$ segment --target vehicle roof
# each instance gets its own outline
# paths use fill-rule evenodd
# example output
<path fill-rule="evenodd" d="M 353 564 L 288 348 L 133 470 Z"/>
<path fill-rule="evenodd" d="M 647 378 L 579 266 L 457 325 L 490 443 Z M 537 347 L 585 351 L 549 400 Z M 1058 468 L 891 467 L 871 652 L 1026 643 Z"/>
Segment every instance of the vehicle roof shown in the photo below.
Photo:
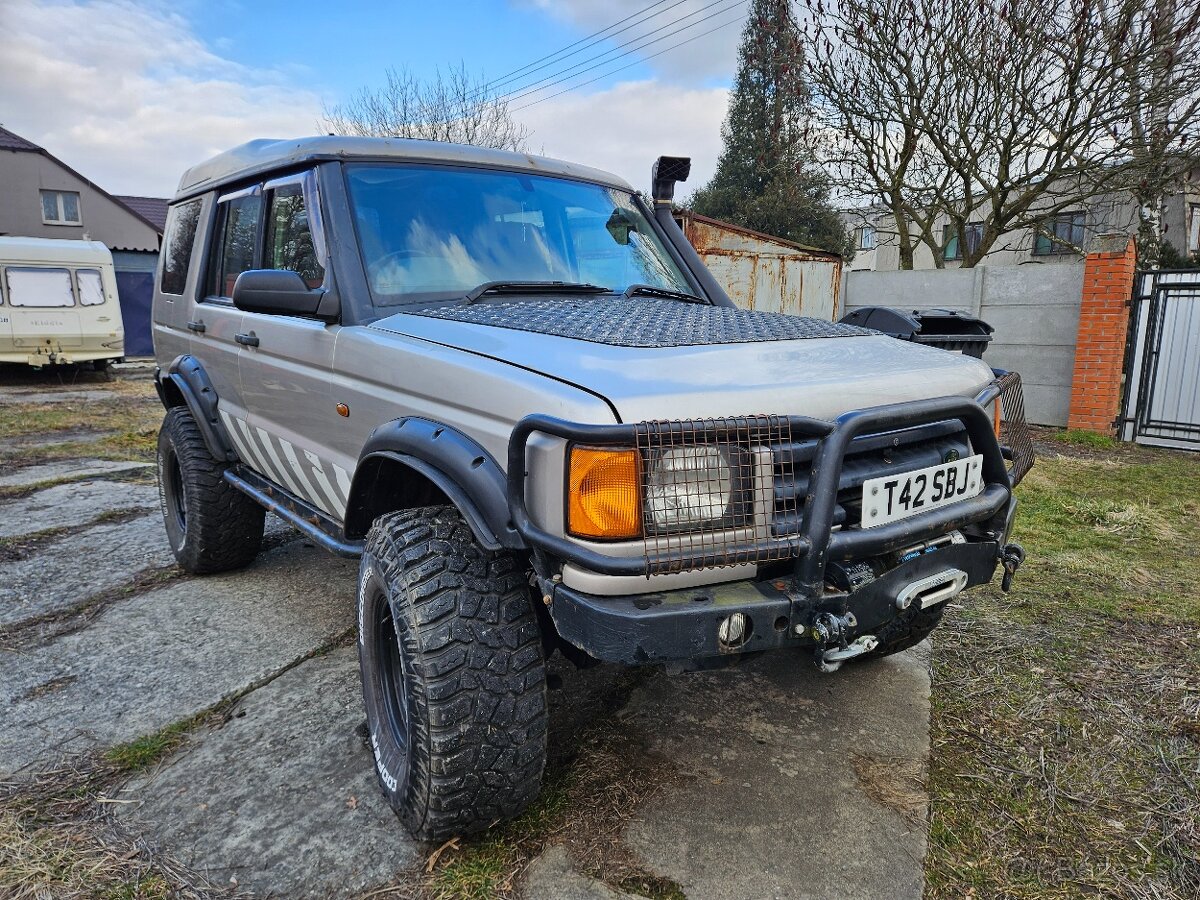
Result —
<path fill-rule="evenodd" d="M 533 172 L 540 174 L 573 178 L 633 191 L 632 187 L 622 179 L 608 172 L 551 158 L 453 143 L 399 138 L 317 136 L 285 140 L 259 139 L 233 148 L 187 170 L 181 178 L 175 201 L 249 176 L 262 175 L 309 161 L 336 159 L 346 161 L 364 160 L 438 162 Z"/>
<path fill-rule="evenodd" d="M 23 237 L 0 237 L 0 263 L 25 262 L 48 262 L 72 264 L 82 263 L 112 265 L 111 253 L 104 243 L 96 241 Z"/>

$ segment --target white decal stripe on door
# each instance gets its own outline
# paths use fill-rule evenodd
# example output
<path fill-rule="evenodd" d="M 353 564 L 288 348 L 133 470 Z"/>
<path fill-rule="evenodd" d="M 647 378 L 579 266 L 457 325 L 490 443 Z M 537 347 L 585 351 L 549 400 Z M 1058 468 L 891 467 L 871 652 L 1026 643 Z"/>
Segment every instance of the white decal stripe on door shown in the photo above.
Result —
<path fill-rule="evenodd" d="M 312 465 L 312 472 L 329 500 L 333 504 L 332 508 L 339 514 L 344 510 L 345 504 L 338 498 L 323 469 L 319 457 L 310 451 L 304 450 L 304 454 Z"/>
<path fill-rule="evenodd" d="M 347 471 L 335 464 L 332 465 L 337 485 L 341 493 L 344 504 L 348 506 L 351 488 L 351 484 Z"/>
<path fill-rule="evenodd" d="M 256 444 L 245 421 L 237 416 L 233 420 L 245 446 L 248 454 L 248 461 L 253 469 L 263 476 L 271 480 L 278 481 L 278 476 L 273 473 Z"/>
<path fill-rule="evenodd" d="M 250 463 L 250 457 L 246 449 L 241 440 L 232 418 L 225 410 L 217 410 L 239 460 L 245 463 Z"/>
<path fill-rule="evenodd" d="M 302 497 L 312 503 L 319 503 L 317 491 L 313 487 L 296 455 L 293 445 L 281 437 L 279 441 L 285 457 L 302 483 L 304 490 Z"/>
<path fill-rule="evenodd" d="M 254 426 L 260 439 L 271 459 L 284 480 L 279 483 L 298 496 L 303 496 L 301 487 L 288 466 L 283 463 L 275 449 L 271 435 L 262 427 Z"/>

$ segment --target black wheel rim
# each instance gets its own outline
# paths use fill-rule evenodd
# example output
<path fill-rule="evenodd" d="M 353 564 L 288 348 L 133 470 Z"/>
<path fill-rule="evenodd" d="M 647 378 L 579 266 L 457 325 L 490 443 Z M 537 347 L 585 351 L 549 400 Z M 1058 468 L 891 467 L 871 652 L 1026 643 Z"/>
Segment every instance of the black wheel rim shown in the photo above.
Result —
<path fill-rule="evenodd" d="M 380 596 L 376 605 L 378 610 L 376 634 L 377 667 L 386 723 L 396 744 L 402 751 L 407 752 L 409 741 L 409 725 L 406 678 L 403 661 L 399 647 L 399 637 L 387 598 Z"/>
<path fill-rule="evenodd" d="M 167 489 L 170 511 L 181 535 L 186 533 L 187 515 L 187 501 L 183 483 L 182 474 L 177 455 L 171 452 L 167 461 Z"/>

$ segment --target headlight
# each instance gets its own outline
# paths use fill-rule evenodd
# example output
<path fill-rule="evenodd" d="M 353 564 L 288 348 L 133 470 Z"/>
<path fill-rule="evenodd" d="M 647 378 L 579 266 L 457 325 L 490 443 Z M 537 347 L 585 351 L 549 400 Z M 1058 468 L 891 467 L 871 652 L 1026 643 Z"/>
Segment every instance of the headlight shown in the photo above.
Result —
<path fill-rule="evenodd" d="M 645 503 L 647 524 L 660 531 L 688 528 L 721 521 L 729 513 L 734 494 L 733 471 L 727 449 L 713 446 L 667 448 L 651 458 L 646 487 Z"/>

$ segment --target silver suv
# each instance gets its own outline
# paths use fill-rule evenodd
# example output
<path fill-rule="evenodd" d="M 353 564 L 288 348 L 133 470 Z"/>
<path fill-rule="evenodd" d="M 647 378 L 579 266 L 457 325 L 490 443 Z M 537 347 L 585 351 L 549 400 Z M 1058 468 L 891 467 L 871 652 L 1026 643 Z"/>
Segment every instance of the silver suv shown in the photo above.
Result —
<path fill-rule="evenodd" d="M 408 829 L 423 839 L 470 831 L 518 814 L 538 792 L 547 744 L 545 657 L 556 649 L 572 660 L 705 667 L 769 649 L 802 653 L 828 672 L 850 659 L 899 652 L 930 634 L 950 597 L 1020 563 L 1021 549 L 1010 542 L 1014 486 L 1033 460 L 1020 409 L 1020 380 L 974 359 L 837 323 L 738 309 L 708 273 L 671 216 L 674 185 L 688 175 L 687 159 L 659 158 L 649 200 L 611 174 L 551 159 L 439 143 L 321 137 L 248 143 L 188 170 L 171 207 L 153 305 L 159 393 L 166 410 L 157 457 L 166 530 L 178 561 L 190 573 L 211 573 L 245 566 L 259 551 L 267 509 L 339 556 L 361 557 L 357 602 L 358 642 L 369 734 L 380 785 Z"/>

